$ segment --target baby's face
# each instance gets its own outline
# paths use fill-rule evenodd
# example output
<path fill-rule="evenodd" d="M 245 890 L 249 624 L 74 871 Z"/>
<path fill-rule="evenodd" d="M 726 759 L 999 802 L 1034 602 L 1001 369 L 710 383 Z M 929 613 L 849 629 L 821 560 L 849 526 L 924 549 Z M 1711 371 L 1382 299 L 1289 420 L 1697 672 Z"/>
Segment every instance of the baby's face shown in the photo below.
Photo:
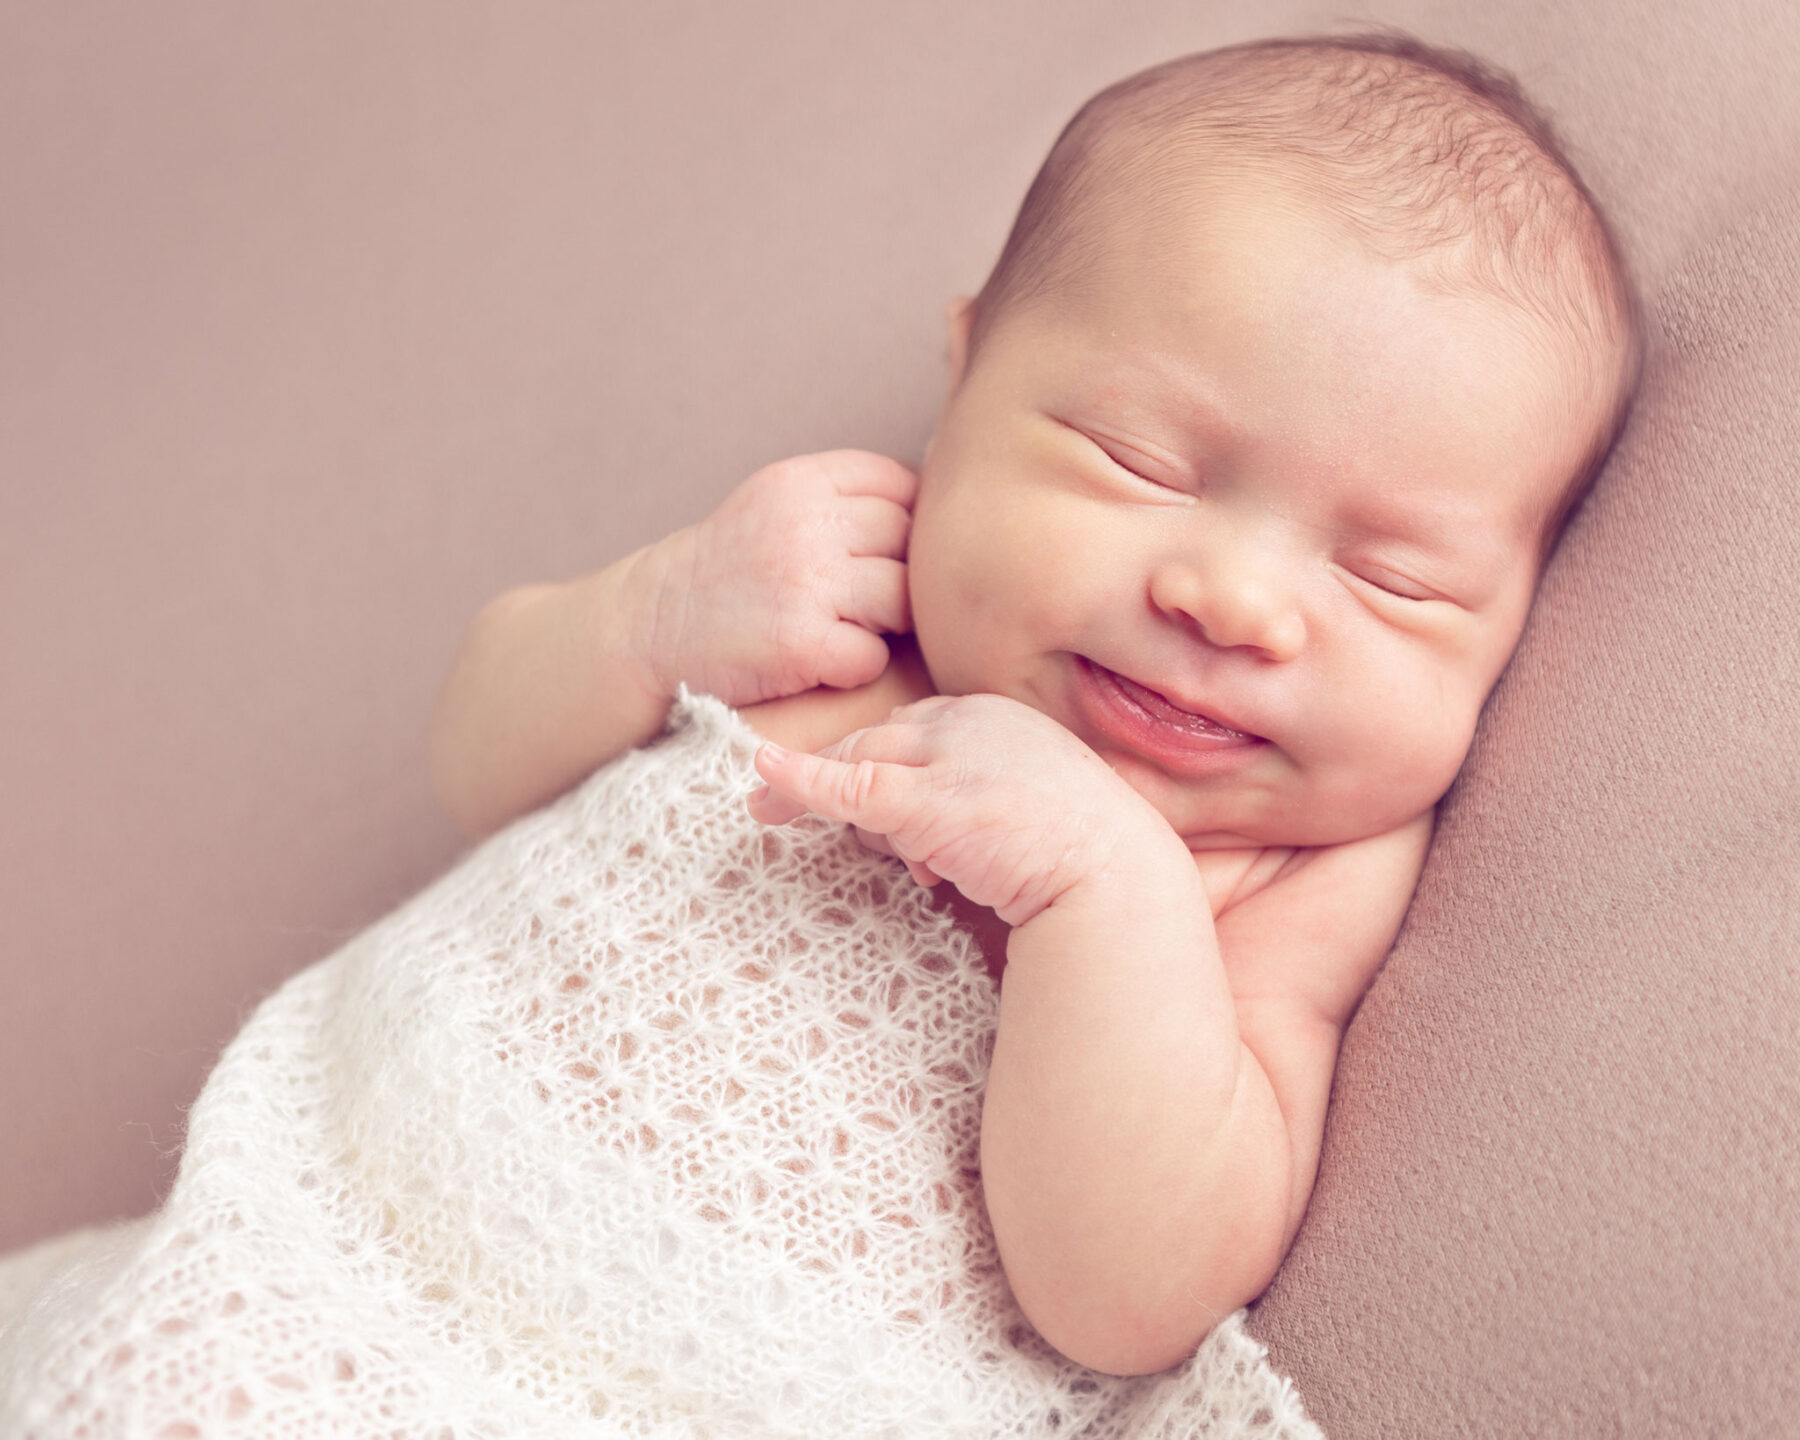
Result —
<path fill-rule="evenodd" d="M 1576 402 L 1573 356 L 1500 300 L 1437 295 L 1281 193 L 1245 187 L 1159 239 L 1114 222 L 1091 280 L 1000 315 L 965 372 L 959 358 L 967 311 L 952 321 L 955 383 L 924 463 L 909 555 L 911 601 L 921 650 L 940 693 L 1004 693 L 1051 715 L 1094 748 L 1197 849 L 1253 844 L 1327 844 L 1382 832 L 1423 812 L 1446 790 L 1466 752 L 1480 706 L 1516 644 L 1536 581 L 1541 519 L 1575 464 L 1594 412 Z"/>

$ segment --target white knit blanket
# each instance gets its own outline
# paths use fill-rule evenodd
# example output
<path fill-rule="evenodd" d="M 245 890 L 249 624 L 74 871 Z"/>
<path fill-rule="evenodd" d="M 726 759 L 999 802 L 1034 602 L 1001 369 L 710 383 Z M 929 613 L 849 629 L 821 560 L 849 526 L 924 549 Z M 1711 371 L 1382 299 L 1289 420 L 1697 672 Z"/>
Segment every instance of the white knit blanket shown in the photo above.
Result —
<path fill-rule="evenodd" d="M 17 1297 L 0 1333 L 0 1435 L 37 1437 L 612 1437 L 1143 1437 L 1317 1437 L 1295 1394 L 1231 1316 L 1182 1370 L 1127 1381 L 1073 1366 L 1038 1340 L 1011 1299 L 984 1214 L 977 1170 L 980 1101 L 998 999 L 973 940 L 889 859 L 815 816 L 773 831 L 748 818 L 754 732 L 718 700 L 682 694 L 659 741 L 610 763 L 568 796 L 490 839 L 437 883 L 268 998 L 222 1058 L 192 1111 L 180 1177 L 164 1209 L 145 1223 L 12 1266 Z"/>

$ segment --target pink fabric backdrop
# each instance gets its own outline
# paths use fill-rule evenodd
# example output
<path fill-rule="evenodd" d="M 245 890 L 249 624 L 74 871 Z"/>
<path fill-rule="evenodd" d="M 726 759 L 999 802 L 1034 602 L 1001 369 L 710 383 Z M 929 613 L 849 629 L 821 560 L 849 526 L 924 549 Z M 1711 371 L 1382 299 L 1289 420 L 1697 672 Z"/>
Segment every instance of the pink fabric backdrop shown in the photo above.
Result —
<path fill-rule="evenodd" d="M 464 1 L 252 7 L 188 0 L 146 6 L 71 0 L 0 18 L 0 994 L 0 1250 L 78 1224 L 148 1210 L 172 1173 L 183 1109 L 254 1001 L 437 873 L 458 847 L 428 796 L 424 736 L 435 691 L 469 617 L 505 585 L 589 570 L 702 513 L 744 474 L 781 454 L 847 444 L 917 458 L 940 396 L 943 303 L 979 283 L 1038 159 L 1074 106 L 1105 82 L 1166 56 L 1258 34 L 1321 28 L 1347 12 L 1308 3 L 1040 0 L 847 7 L 833 1 L 487 6 Z M 1557 114 L 1631 245 L 1649 294 L 1766 191 L 1773 163 L 1800 154 L 1800 26 L 1780 0 L 1608 0 L 1575 8 L 1547 0 L 1397 0 L 1365 12 L 1499 59 Z M 1317 1215 L 1257 1321 L 1338 1437 L 1400 1424 L 1392 1367 L 1432 1367 L 1491 1311 L 1466 1279 L 1446 1295 L 1389 1287 L 1380 1310 L 1355 1291 L 1451 1245 L 1465 1270 L 1553 1286 L 1563 1257 L 1516 1248 L 1525 1210 L 1459 1232 L 1450 1211 L 1382 1209 L 1375 1193 L 1410 1142 L 1367 1119 L 1440 1071 L 1384 1069 L 1372 1040 L 1349 1052 L 1333 1112 L 1363 1117 L 1328 1140 Z M 1574 1320 L 1567 1343 L 1589 1366 L 1510 1373 L 1549 1397 L 1631 1386 L 1640 1350 Z M 1400 1024 L 1429 971 L 1421 958 L 1357 1022 Z M 1357 1336 L 1411 1306 L 1410 1350 L 1374 1357 Z M 1443 876 L 1424 892 L 1438 938 L 1469 922 Z M 1478 807 L 1466 810 L 1470 875 L 1501 852 Z M 1682 422 L 1703 429 L 1716 410 L 1673 381 Z M 1459 1382 L 1491 1400 L 1497 1370 L 1464 1367 Z M 1562 1343 L 1553 1329 L 1517 1341 L 1540 1358 Z M 1734 1203 L 1768 1207 L 1768 1176 Z"/>

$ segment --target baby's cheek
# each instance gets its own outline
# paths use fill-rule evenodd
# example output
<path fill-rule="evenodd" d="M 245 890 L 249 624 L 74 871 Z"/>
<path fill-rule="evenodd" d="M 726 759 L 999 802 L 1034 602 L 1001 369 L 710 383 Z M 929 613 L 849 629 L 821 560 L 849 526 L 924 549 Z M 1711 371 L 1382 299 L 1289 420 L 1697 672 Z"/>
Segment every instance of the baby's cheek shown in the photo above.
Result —
<path fill-rule="evenodd" d="M 1466 754 L 1472 734 L 1474 713 L 1444 697 L 1413 709 L 1385 743 L 1378 742 L 1378 752 L 1387 756 L 1383 788 L 1391 796 L 1388 808 L 1402 812 L 1391 816 L 1398 824 L 1434 804 L 1453 781 Z"/>
<path fill-rule="evenodd" d="M 1029 603 L 1028 569 L 1015 545 L 998 541 L 972 542 L 967 537 L 993 533 L 980 515 L 944 514 L 931 527 L 916 531 L 908 563 L 910 596 L 916 632 L 936 686 L 944 693 L 961 693 L 986 688 L 979 682 L 984 669 L 983 649 L 1014 628 L 1021 605 Z M 968 533 L 948 534 L 945 528 L 954 526 Z"/>
<path fill-rule="evenodd" d="M 1477 708 L 1433 677 L 1376 699 L 1364 691 L 1361 704 L 1350 703 L 1355 691 L 1346 691 L 1337 716 L 1334 735 L 1322 740 L 1311 760 L 1325 807 L 1334 814 L 1346 835 L 1379 833 L 1422 812 L 1437 801 L 1456 776 L 1470 742 Z"/>

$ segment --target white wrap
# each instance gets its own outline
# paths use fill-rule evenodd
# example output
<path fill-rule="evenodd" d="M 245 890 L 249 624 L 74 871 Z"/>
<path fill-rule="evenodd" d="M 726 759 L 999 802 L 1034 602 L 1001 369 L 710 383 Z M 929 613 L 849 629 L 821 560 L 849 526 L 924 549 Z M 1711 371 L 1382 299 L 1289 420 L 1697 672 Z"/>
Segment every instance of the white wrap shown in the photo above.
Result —
<path fill-rule="evenodd" d="M 718 700 L 682 694 L 659 741 L 609 764 L 568 796 L 495 836 L 420 895 L 270 996 L 222 1057 L 193 1110 L 180 1178 L 162 1212 L 55 1267 L 0 1334 L 0 1434 L 58 1440 L 68 1437 L 671 1437 L 1317 1436 L 1233 1316 L 1184 1370 L 1144 1380 L 1112 1380 L 1068 1363 L 1040 1342 L 1012 1303 L 983 1210 L 977 1173 L 980 1100 L 998 1000 L 973 941 L 889 860 L 817 816 L 771 831 L 747 816 L 755 734 Z"/>

